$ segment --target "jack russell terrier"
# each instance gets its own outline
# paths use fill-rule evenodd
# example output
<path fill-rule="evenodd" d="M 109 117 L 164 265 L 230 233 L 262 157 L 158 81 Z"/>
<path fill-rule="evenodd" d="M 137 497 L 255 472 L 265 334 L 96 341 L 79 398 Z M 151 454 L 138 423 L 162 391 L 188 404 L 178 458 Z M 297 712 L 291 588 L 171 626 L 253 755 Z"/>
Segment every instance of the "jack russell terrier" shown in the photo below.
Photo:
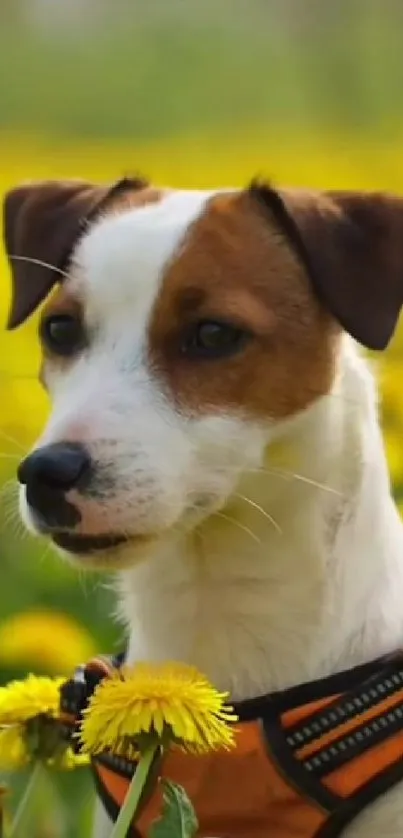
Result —
<path fill-rule="evenodd" d="M 14 282 L 9 328 L 20 326 L 48 296 L 39 321 L 43 361 L 41 379 L 52 399 L 53 411 L 38 443 L 19 468 L 22 516 L 30 531 L 48 536 L 61 553 L 85 568 L 101 568 L 117 572 L 121 614 L 129 628 L 127 662 L 178 660 L 196 665 L 219 689 L 228 691 L 239 713 L 239 743 L 234 752 L 193 759 L 172 753 L 169 774 L 186 785 L 200 818 L 200 835 L 224 838 L 331 838 L 401 838 L 403 831 L 403 603 L 403 527 L 391 495 L 372 375 L 353 340 L 373 349 L 384 349 L 394 332 L 403 299 L 403 199 L 384 194 L 279 190 L 257 181 L 244 190 L 187 191 L 152 188 L 141 179 L 125 179 L 108 188 L 82 182 L 43 182 L 14 188 L 5 198 L 5 242 Z M 123 775 L 106 756 L 97 773 L 102 796 L 95 836 L 107 836 L 119 806 Z M 150 801 L 132 835 L 145 835 L 155 801 Z"/>

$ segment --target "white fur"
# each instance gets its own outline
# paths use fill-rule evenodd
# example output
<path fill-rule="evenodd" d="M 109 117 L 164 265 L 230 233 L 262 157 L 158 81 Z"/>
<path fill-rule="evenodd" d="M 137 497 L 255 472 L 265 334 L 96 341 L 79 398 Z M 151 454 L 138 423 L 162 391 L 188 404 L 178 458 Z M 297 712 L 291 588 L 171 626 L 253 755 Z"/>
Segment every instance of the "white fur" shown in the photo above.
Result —
<path fill-rule="evenodd" d="M 296 418 L 277 426 L 256 423 L 240 413 L 202 417 L 180 415 L 158 376 L 149 368 L 145 351 L 147 326 L 165 268 L 180 247 L 189 226 L 203 212 L 208 194 L 175 192 L 160 203 L 103 219 L 86 233 L 76 251 L 70 287 L 82 294 L 93 338 L 89 350 L 65 376 L 46 371 L 55 409 L 40 444 L 66 438 L 79 438 L 87 443 L 102 472 L 114 483 L 98 500 L 80 501 L 83 532 L 118 530 L 153 536 L 147 546 L 133 545 L 117 550 L 115 561 L 131 566 L 119 574 L 121 609 L 130 631 L 129 661 L 179 659 L 198 665 L 218 686 L 240 699 L 329 674 L 399 648 L 403 637 L 403 528 L 391 497 L 385 457 L 379 429 L 375 389 L 370 371 L 348 337 L 344 338 L 334 390 Z M 348 838 L 400 838 L 403 828 L 403 797 L 400 788 L 384 796 L 345 831 Z M 275 466 L 278 449 L 283 447 L 289 458 L 286 469 Z M 100 816 L 96 838 L 109 835 L 107 821 Z"/>

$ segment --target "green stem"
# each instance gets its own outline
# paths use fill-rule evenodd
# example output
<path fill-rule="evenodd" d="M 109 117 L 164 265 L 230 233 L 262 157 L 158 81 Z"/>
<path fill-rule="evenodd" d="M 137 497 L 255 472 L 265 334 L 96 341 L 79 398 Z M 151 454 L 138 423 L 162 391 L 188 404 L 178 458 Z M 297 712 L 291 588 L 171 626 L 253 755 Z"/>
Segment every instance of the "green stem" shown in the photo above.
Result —
<path fill-rule="evenodd" d="M 138 763 L 132 780 L 117 819 L 114 825 L 110 838 L 125 838 L 136 814 L 148 778 L 157 752 L 160 746 L 159 741 L 156 741 L 147 748 L 142 754 Z"/>
<path fill-rule="evenodd" d="M 40 783 L 42 777 L 43 765 L 41 761 L 37 760 L 35 763 L 23 795 L 15 813 L 9 834 L 9 838 L 17 838 L 18 834 L 25 835 L 28 833 L 23 828 L 27 817 L 29 817 L 32 798 Z"/>

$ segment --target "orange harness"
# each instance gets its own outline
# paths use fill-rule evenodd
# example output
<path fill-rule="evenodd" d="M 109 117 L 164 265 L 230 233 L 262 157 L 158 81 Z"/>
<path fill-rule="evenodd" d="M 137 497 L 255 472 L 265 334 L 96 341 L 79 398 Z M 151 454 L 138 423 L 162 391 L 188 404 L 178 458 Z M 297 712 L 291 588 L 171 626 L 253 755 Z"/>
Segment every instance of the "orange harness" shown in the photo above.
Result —
<path fill-rule="evenodd" d="M 162 774 L 185 788 L 195 807 L 199 822 L 199 838 L 213 835 L 227 838 L 335 838 L 368 805 L 403 779 L 403 655 L 396 655 L 314 682 L 236 705 L 239 721 L 236 725 L 236 746 L 234 750 L 201 756 L 186 755 L 173 749 L 162 763 Z M 136 765 L 106 753 L 93 761 L 93 771 L 98 794 L 111 818 L 115 820 L 125 796 Z M 120 662 L 108 663 L 106 659 L 97 659 L 89 664 L 64 690 L 62 704 L 70 732 L 96 682 Z M 135 838 L 146 838 L 151 823 L 160 812 L 161 796 L 158 789 L 145 807 L 130 834 Z M 77 703 L 78 684 L 85 685 L 87 692 Z"/>

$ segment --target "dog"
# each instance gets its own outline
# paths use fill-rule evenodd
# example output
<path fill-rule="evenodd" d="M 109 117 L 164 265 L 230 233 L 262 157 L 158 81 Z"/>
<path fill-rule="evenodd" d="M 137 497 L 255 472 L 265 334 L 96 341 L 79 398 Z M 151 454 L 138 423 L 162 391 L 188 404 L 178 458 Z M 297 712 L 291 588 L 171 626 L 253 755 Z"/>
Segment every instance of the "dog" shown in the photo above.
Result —
<path fill-rule="evenodd" d="M 193 664 L 237 703 L 288 693 L 299 685 L 321 682 L 399 651 L 403 637 L 403 527 L 393 500 L 379 424 L 376 385 L 359 345 L 384 350 L 394 333 L 403 299 L 403 199 L 385 194 L 297 191 L 254 181 L 246 189 L 189 191 L 153 187 L 141 178 L 128 178 L 108 187 L 79 181 L 31 183 L 16 187 L 4 199 L 4 232 L 14 285 L 8 328 L 20 326 L 42 303 L 39 331 L 43 352 L 41 379 L 54 405 L 43 434 L 19 468 L 21 516 L 30 531 L 49 537 L 60 554 L 84 567 L 116 572 L 121 616 L 128 628 L 127 662 L 177 660 Z M 403 828 L 403 792 L 396 779 L 333 829 L 308 833 L 356 838 L 400 838 Z M 300 827 L 238 831 L 235 820 L 231 837 L 309 835 Z M 109 835 L 110 821 L 101 806 L 95 835 Z"/>

